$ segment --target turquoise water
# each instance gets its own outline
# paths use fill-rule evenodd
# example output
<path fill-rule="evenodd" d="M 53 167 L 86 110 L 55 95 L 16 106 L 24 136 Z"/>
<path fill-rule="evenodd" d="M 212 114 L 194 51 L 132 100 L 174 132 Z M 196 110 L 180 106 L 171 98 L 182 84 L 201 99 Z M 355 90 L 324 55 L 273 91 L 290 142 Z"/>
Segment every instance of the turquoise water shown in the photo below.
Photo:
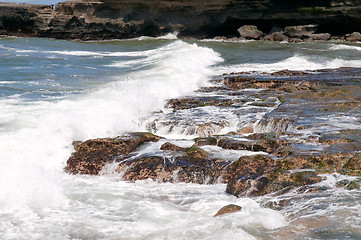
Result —
<path fill-rule="evenodd" d="M 0 239 L 244 239 L 361 239 L 360 192 L 334 189 L 314 196 L 303 195 L 290 206 L 278 211 L 266 208 L 262 205 L 273 196 L 257 198 L 238 198 L 225 194 L 225 185 L 163 184 L 150 181 L 142 181 L 135 183 L 122 182 L 118 174 L 107 174 L 103 176 L 71 176 L 64 173 L 63 168 L 73 150 L 72 141 L 92 138 L 116 136 L 128 131 L 146 131 L 144 123 L 153 116 L 154 112 L 167 111 L 164 106 L 167 99 L 193 94 L 200 87 L 212 85 L 208 80 L 224 73 L 245 71 L 270 72 L 284 69 L 297 70 L 309 70 L 344 67 L 361 67 L 361 44 L 325 43 L 311 43 L 237 42 L 181 41 L 171 36 L 167 39 L 143 38 L 125 41 L 77 42 L 30 38 L 0 38 L 0 159 L 2 170 L 0 177 Z M 212 217 L 219 208 L 230 203 L 240 204 L 244 209 L 241 213 L 217 219 Z M 345 176 L 327 175 L 323 184 L 334 186 L 335 181 Z M 295 198 L 295 192 L 272 200 Z M 186 133 L 177 133 L 182 138 L 189 138 Z"/>

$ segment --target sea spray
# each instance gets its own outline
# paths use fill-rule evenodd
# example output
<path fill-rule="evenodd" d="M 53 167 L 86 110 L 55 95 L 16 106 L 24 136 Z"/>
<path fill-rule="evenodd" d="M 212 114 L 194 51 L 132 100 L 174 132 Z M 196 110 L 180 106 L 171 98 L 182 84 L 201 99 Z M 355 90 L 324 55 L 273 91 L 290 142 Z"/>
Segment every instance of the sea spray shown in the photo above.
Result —
<path fill-rule="evenodd" d="M 16 124 L 12 131 L 5 131 L 0 137 L 0 142 L 3 149 L 0 153 L 0 158 L 3 163 L 2 168 L 4 172 L 0 177 L 1 195 L 0 200 L 1 206 L 19 206 L 23 205 L 31 207 L 58 207 L 65 203 L 61 200 L 66 198 L 63 193 L 61 181 L 65 162 L 73 150 L 72 141 L 92 138 L 114 136 L 127 131 L 141 131 L 140 119 L 146 116 L 155 110 L 162 109 L 166 99 L 194 91 L 198 88 L 207 84 L 208 76 L 212 73 L 209 67 L 222 60 L 217 53 L 207 48 L 201 48 L 194 44 L 188 44 L 181 41 L 176 41 L 153 50 L 139 52 L 119 53 L 111 53 L 115 55 L 121 55 L 136 56 L 140 58 L 138 61 L 129 63 L 135 66 L 146 66 L 146 69 L 123 76 L 116 77 L 116 81 L 103 85 L 101 89 L 77 96 L 70 96 L 67 100 L 35 102 L 29 103 L 21 99 L 11 103 L 5 99 L 1 102 L 10 118 L 2 120 L 6 128 L 7 124 Z M 105 54 L 96 52 L 57 52 L 51 51 L 55 54 L 96 55 Z M 9 113 L 20 113 L 15 116 Z"/>

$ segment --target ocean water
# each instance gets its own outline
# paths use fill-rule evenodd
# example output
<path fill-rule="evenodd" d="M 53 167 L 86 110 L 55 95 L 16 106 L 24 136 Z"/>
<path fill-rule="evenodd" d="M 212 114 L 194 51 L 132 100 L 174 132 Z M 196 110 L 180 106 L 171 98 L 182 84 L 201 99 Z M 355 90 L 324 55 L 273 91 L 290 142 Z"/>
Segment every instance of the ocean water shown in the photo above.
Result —
<path fill-rule="evenodd" d="M 181 41 L 171 35 L 161 38 L 144 38 L 122 41 L 78 42 L 30 38 L 0 38 L 0 239 L 200 239 L 361 239 L 361 192 L 356 190 L 348 191 L 335 188 L 336 181 L 347 177 L 335 174 L 325 175 L 322 184 L 331 188 L 323 193 L 303 194 L 289 193 L 278 197 L 238 198 L 225 194 L 225 184 L 208 185 L 159 183 L 148 180 L 132 183 L 121 181 L 121 176 L 106 170 L 102 176 L 87 176 L 69 175 L 64 172 L 66 161 L 73 151 L 72 142 L 101 137 L 113 137 L 128 131 L 146 131 L 148 122 L 154 119 L 158 111 L 167 112 L 164 106 L 167 99 L 196 94 L 197 89 L 214 84 L 208 80 L 224 73 L 245 71 L 270 72 L 284 69 L 295 70 L 309 70 L 345 67 L 361 67 L 361 44 L 327 43 L 282 43 L 250 41 L 246 42 Z M 212 116 L 217 109 L 205 108 L 203 112 L 187 113 L 177 120 L 186 124 L 170 130 L 160 124 L 155 133 L 173 139 L 180 145 L 188 146 L 196 133 L 187 130 L 187 123 L 197 118 L 213 118 L 221 116 L 231 122 L 211 133 L 226 133 L 249 121 L 255 121 L 271 110 L 267 109 L 248 115 L 245 108 L 242 117 L 225 111 Z M 212 217 L 223 206 L 232 203 L 242 206 L 242 212 L 217 218 Z M 280 210 L 275 210 L 265 207 L 267 202 L 289 200 L 293 203 Z M 214 153 L 231 160 L 248 153 L 223 152 L 212 149 Z"/>

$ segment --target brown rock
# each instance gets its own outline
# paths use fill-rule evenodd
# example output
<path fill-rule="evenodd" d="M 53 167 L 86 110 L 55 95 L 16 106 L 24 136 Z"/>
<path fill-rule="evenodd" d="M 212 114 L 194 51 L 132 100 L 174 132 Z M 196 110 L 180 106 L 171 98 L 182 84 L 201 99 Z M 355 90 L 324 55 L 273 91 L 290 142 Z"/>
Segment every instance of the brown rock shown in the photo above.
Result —
<path fill-rule="evenodd" d="M 185 157 L 192 160 L 197 159 L 207 159 L 209 157 L 209 153 L 206 151 L 202 149 L 195 146 L 193 146 L 187 150 L 185 154 Z"/>
<path fill-rule="evenodd" d="M 252 39 L 258 39 L 262 36 L 263 32 L 259 30 L 258 30 L 257 26 L 253 25 L 244 25 L 238 29 L 238 31 L 241 37 Z"/>
<path fill-rule="evenodd" d="M 218 141 L 217 145 L 225 149 L 240 150 L 257 151 L 261 151 L 269 153 L 275 152 L 281 145 L 277 141 L 274 137 L 273 140 L 270 134 L 267 138 L 266 134 L 257 134 L 258 136 L 261 135 L 264 137 L 260 138 L 255 141 L 242 141 L 224 137 L 218 140 Z"/>
<path fill-rule="evenodd" d="M 167 142 L 163 144 L 160 149 L 162 150 L 169 151 L 183 151 L 183 152 L 187 150 L 187 148 L 183 148 L 175 145 L 169 142 Z"/>
<path fill-rule="evenodd" d="M 207 137 L 205 138 L 198 138 L 194 139 L 195 143 L 195 146 L 214 145 L 217 145 L 217 140 L 218 142 L 217 138 L 213 137 Z"/>
<path fill-rule="evenodd" d="M 141 145 L 147 142 L 157 141 L 161 138 L 150 133 L 131 133 L 128 135 L 126 135 L 115 138 L 108 138 L 100 139 L 88 140 L 76 146 L 75 149 L 76 150 L 67 161 L 66 170 L 73 174 L 84 174 L 97 175 L 107 163 L 111 162 L 115 160 L 120 156 L 129 154 Z"/>
<path fill-rule="evenodd" d="M 222 215 L 231 213 L 238 212 L 242 210 L 242 207 L 234 204 L 231 204 L 227 205 L 221 208 L 214 216 L 215 217 L 221 216 Z"/>
<path fill-rule="evenodd" d="M 314 40 L 317 40 L 326 41 L 331 39 L 331 34 L 327 33 L 320 33 L 316 34 L 313 34 L 307 35 Z"/>
<path fill-rule="evenodd" d="M 259 155 L 254 156 L 250 156 L 242 157 L 238 160 L 230 165 L 226 170 L 228 178 L 228 182 L 226 192 L 234 195 L 238 197 L 246 194 L 247 190 L 251 187 L 252 181 L 262 176 L 262 175 L 276 171 L 278 168 L 277 161 L 267 156 Z"/>
<path fill-rule="evenodd" d="M 345 35 L 345 40 L 348 41 L 353 42 L 357 41 L 361 41 L 361 33 L 357 32 L 352 32 L 354 33 Z"/>
<path fill-rule="evenodd" d="M 307 25 L 289 26 L 285 27 L 284 32 L 284 34 L 291 38 L 294 37 L 299 38 L 303 36 L 307 36 L 317 31 L 317 25 L 315 25 L 309 24 L 311 25 Z"/>
<path fill-rule="evenodd" d="M 270 34 L 264 37 L 264 40 L 274 41 L 278 41 L 280 42 L 284 41 L 288 41 L 289 37 L 288 37 L 282 32 L 277 32 Z"/>
<path fill-rule="evenodd" d="M 341 171 L 342 173 L 346 173 L 352 175 L 361 175 L 361 153 L 357 153 L 346 162 L 342 167 Z"/>

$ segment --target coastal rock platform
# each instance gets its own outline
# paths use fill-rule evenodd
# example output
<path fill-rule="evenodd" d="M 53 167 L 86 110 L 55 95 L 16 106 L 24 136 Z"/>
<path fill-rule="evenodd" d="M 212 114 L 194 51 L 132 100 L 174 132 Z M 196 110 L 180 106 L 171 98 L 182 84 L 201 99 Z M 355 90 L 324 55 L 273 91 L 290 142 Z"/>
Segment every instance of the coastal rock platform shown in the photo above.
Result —
<path fill-rule="evenodd" d="M 324 174 L 340 174 L 354 176 L 361 176 L 361 129 L 360 125 L 361 113 L 361 68 L 341 68 L 315 71 L 299 72 L 285 70 L 269 74 L 249 73 L 230 73 L 213 80 L 213 86 L 202 88 L 193 96 L 169 100 L 166 106 L 173 111 L 154 113 L 154 117 L 148 122 L 148 131 L 155 133 L 131 133 L 115 138 L 89 140 L 82 143 L 77 143 L 73 154 L 68 160 L 66 170 L 73 174 L 88 174 L 97 175 L 117 172 L 125 181 L 135 181 L 149 178 L 160 182 L 189 182 L 203 184 L 227 183 L 226 191 L 236 196 L 258 196 L 268 194 L 281 194 L 293 190 L 304 192 L 321 191 L 325 189 L 317 184 L 324 180 Z M 262 118 L 248 118 L 249 122 L 238 122 L 231 132 L 221 133 L 220 129 L 230 127 L 232 119 L 225 119 L 209 122 L 200 115 L 201 109 L 217 108 L 216 115 L 226 111 L 241 115 L 244 114 L 243 108 L 247 108 L 247 112 L 253 111 Z M 183 140 L 167 139 L 154 135 L 183 128 L 196 137 L 185 145 L 178 142 Z M 338 182 L 337 186 L 349 189 L 360 189 L 360 178 L 353 180 Z M 175 116 L 190 114 L 188 118 L 174 120 Z M 197 124 L 187 123 L 187 119 L 198 119 Z M 227 157 L 227 154 L 239 154 L 240 157 Z M 196 109 L 197 115 L 191 115 Z"/>

